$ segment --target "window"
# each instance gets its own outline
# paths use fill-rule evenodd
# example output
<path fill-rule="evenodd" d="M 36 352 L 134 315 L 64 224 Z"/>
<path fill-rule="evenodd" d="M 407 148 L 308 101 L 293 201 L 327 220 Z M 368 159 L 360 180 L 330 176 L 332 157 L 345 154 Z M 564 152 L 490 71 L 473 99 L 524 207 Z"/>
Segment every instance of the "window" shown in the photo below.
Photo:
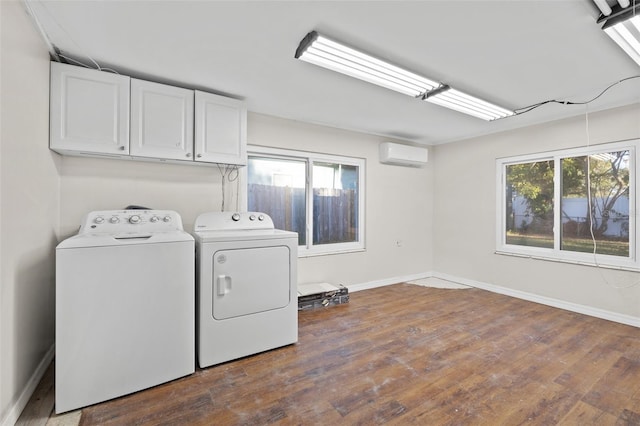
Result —
<path fill-rule="evenodd" d="M 276 228 L 298 232 L 299 254 L 303 256 L 360 250 L 364 250 L 364 159 L 332 156 L 302 152 L 256 147 L 250 147 L 247 170 L 248 194 L 248 210 L 265 212 L 271 216 Z"/>
<path fill-rule="evenodd" d="M 552 259 L 635 269 L 640 269 L 636 253 L 635 219 L 633 213 L 635 209 L 636 174 L 635 167 L 639 140 L 536 155 L 502 159 L 497 160 L 499 210 L 497 232 L 497 252 L 519 254 Z"/>

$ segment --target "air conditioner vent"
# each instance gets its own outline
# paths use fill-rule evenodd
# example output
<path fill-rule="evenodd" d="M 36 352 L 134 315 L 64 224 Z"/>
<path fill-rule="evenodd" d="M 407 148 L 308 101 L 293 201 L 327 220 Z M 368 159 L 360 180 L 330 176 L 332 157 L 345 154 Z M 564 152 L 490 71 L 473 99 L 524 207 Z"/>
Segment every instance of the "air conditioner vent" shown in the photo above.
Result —
<path fill-rule="evenodd" d="M 428 160 L 428 149 L 425 147 L 418 147 L 394 143 L 388 142 L 380 143 L 379 150 L 380 162 L 386 164 L 400 165 L 404 166 L 419 167 L 426 165 Z"/>

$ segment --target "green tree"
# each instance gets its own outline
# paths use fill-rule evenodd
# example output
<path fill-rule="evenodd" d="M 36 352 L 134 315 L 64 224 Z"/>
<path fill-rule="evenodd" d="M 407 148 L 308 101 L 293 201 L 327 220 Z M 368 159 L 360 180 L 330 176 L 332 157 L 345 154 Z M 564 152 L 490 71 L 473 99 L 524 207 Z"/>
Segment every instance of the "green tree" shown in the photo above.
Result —
<path fill-rule="evenodd" d="M 591 204 L 586 206 L 585 218 L 590 221 L 593 233 L 596 238 L 602 237 L 607 230 L 611 219 L 622 215 L 614 210 L 614 206 L 620 197 L 629 197 L 629 150 L 615 152 L 603 153 L 594 155 L 566 158 L 562 160 L 563 179 L 562 183 L 563 191 L 563 197 L 575 197 L 588 198 L 590 192 Z M 589 173 L 590 191 L 587 190 L 587 173 Z"/>
<path fill-rule="evenodd" d="M 516 164 L 507 166 L 507 176 L 506 174 L 507 185 L 511 186 L 513 191 L 527 200 L 527 207 L 528 213 L 536 217 L 546 217 L 553 212 L 553 199 L 554 185 L 553 181 L 554 169 L 554 164 L 553 160 Z"/>
<path fill-rule="evenodd" d="M 578 197 L 588 199 L 587 180 L 587 173 L 589 174 L 591 199 L 590 210 L 587 203 L 585 215 L 588 222 L 591 217 L 591 225 L 595 237 L 602 237 L 607 230 L 612 217 L 621 216 L 614 209 L 614 205 L 619 198 L 629 195 L 629 150 L 614 152 L 604 153 L 588 156 L 569 157 L 562 159 L 562 198 Z M 554 160 L 547 160 L 513 165 L 507 165 L 506 184 L 516 194 L 521 196 L 526 200 L 528 213 L 533 216 L 534 221 L 547 221 L 553 219 L 554 169 Z"/>

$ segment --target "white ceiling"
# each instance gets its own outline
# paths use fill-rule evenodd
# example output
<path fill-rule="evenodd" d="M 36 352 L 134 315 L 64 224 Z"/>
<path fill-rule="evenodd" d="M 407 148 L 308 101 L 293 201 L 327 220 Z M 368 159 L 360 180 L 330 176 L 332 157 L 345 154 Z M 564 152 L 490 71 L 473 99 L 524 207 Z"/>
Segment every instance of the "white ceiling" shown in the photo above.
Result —
<path fill-rule="evenodd" d="M 402 139 L 421 144 L 439 144 L 586 113 L 586 106 L 546 105 L 526 114 L 489 123 L 294 59 L 294 50 L 311 29 L 474 95 L 514 110 L 549 99 L 588 100 L 619 79 L 640 74 L 640 69 L 595 23 L 598 13 L 591 0 L 509 1 L 118 1 L 71 1 L 27 0 L 51 41 L 63 52 L 84 58 L 90 56 L 103 66 L 111 66 L 123 74 L 205 90 L 247 100 L 249 111 Z M 589 111 L 640 102 L 640 78 L 617 85 L 589 106 Z"/>

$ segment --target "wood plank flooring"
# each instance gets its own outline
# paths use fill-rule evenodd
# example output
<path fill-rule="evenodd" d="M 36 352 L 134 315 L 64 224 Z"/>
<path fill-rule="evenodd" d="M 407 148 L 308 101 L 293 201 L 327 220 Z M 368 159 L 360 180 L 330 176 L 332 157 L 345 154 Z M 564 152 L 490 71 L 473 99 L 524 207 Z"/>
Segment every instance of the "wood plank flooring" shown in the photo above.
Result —
<path fill-rule="evenodd" d="M 198 371 L 192 375 L 152 389 L 83 409 L 80 425 L 292 425 L 371 425 L 375 424 L 412 425 L 640 425 L 640 329 L 565 311 L 476 289 L 456 290 L 429 288 L 404 284 L 352 293 L 349 304 L 300 313 L 299 343 L 232 362 Z"/>

